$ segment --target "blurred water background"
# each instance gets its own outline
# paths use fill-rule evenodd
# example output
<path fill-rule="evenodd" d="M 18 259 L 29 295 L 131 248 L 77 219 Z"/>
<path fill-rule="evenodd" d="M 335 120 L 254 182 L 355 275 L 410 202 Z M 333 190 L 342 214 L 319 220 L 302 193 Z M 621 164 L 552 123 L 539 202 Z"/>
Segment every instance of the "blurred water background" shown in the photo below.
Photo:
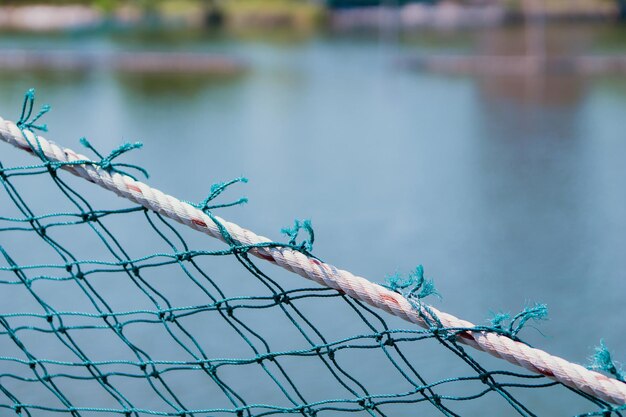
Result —
<path fill-rule="evenodd" d="M 482 73 L 474 71 L 439 72 L 414 61 L 443 56 L 619 56 L 626 53 L 626 27 L 614 21 L 543 21 L 528 25 L 522 22 L 474 27 L 404 30 L 391 24 L 345 31 L 325 27 L 299 31 L 281 30 L 238 33 L 216 30 L 105 29 L 33 32 L 7 31 L 0 36 L 0 51 L 27 52 L 30 56 L 58 51 L 105 56 L 121 52 L 158 51 L 192 52 L 225 58 L 236 63 L 236 70 L 221 75 L 125 71 L 102 65 L 65 69 L 38 67 L 0 70 L 0 111 L 3 117 L 16 120 L 24 91 L 35 86 L 40 101 L 54 105 L 46 120 L 51 129 L 47 137 L 68 147 L 79 148 L 78 138 L 85 135 L 102 150 L 112 149 L 124 140 L 142 140 L 145 147 L 127 157 L 152 173 L 149 184 L 185 200 L 202 201 L 211 183 L 245 175 L 251 183 L 236 190 L 249 198 L 250 204 L 225 211 L 223 216 L 272 239 L 295 218 L 312 218 L 316 233 L 315 253 L 326 261 L 378 282 L 396 271 L 407 271 L 422 263 L 444 298 L 434 303 L 444 311 L 483 324 L 492 311 L 517 311 L 531 301 L 547 303 L 551 318 L 524 337 L 549 352 L 584 364 L 602 337 L 620 359 L 626 358 L 625 322 L 623 308 L 626 261 L 626 134 L 623 124 L 626 113 L 626 79 L 620 71 L 586 74 L 573 70 Z M 541 415 L 568 415 L 585 410 L 551 393 L 528 397 Z M 486 408 L 465 408 L 466 415 L 510 415 L 495 401 Z M 346 330 L 351 324 L 328 312 L 311 310 Z M 384 381 L 390 377 L 376 367 L 362 375 Z M 0 154 L 5 165 L 16 156 L 3 145 Z M 435 358 L 425 367 L 447 367 Z M 140 235 L 134 235 L 136 246 L 146 245 Z M 0 294 L 3 307 L 12 303 Z"/>

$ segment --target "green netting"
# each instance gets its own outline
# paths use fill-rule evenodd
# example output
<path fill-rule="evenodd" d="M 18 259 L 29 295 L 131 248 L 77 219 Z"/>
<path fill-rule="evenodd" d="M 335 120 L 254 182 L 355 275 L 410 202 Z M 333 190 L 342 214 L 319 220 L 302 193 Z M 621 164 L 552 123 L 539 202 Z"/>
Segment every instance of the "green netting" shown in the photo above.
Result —
<path fill-rule="evenodd" d="M 42 416 L 64 414 L 70 415 L 257 416 L 288 414 L 307 416 L 332 416 L 342 413 L 376 416 L 455 415 L 554 415 L 554 410 L 576 409 L 579 415 L 621 415 L 619 408 L 540 376 L 522 373 L 483 354 L 471 352 L 455 341 L 458 331 L 433 324 L 431 330 L 418 329 L 330 289 L 307 285 L 305 280 L 251 260 L 248 248 L 231 241 L 226 247 L 142 207 L 137 207 L 61 170 L 62 164 L 49 161 L 35 146 L 30 150 L 40 161 L 15 166 L 9 147 L 1 144 L 0 179 L 0 410 L 2 415 Z M 544 317 L 546 307 L 534 304 L 516 316 L 496 315 L 490 325 L 480 328 L 516 338 L 526 321 Z M 416 302 L 436 291 L 421 267 L 407 277 L 392 276 L 386 284 Z M 297 222 L 294 228 L 286 229 L 287 241 L 272 243 L 311 253 L 314 234 L 309 222 Z M 115 162 L 115 158 L 139 145 L 124 145 L 105 157 L 84 140 L 83 144 L 96 153 L 100 169 L 129 171 L 136 167 Z M 218 203 L 213 200 L 239 179 L 212 187 L 209 197 L 198 206 L 208 213 L 243 201 Z M 18 124 L 22 130 L 44 129 L 35 124 L 46 110 L 33 116 L 33 95 L 29 92 Z M 620 376 L 605 348 L 597 354 L 599 367 Z M 560 404 L 547 406 L 553 394 Z M 297 236 L 302 229 L 309 235 L 305 240 Z"/>

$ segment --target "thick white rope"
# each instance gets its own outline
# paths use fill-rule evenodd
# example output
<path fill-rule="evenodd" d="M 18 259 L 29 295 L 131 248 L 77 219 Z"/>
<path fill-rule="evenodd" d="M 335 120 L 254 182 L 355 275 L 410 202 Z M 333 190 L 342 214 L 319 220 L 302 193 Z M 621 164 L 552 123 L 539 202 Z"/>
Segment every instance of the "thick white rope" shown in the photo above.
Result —
<path fill-rule="evenodd" d="M 420 311 L 403 296 L 382 286 L 291 249 L 282 247 L 256 247 L 249 250 L 253 255 L 276 264 L 303 277 L 314 281 L 324 286 L 336 289 L 352 297 L 427 329 L 432 327 L 422 318 L 436 316 L 443 327 L 456 329 L 475 328 L 474 324 L 438 310 L 432 307 L 422 307 Z M 626 383 L 619 381 L 511 339 L 511 338 L 491 332 L 475 331 L 461 331 L 456 337 L 458 341 L 536 373 L 544 375 L 569 387 L 577 389 L 598 398 L 617 405 L 626 404 Z M 224 240 L 216 223 L 201 210 L 123 174 L 108 171 L 92 164 L 61 165 L 63 169 L 114 192 L 147 208 L 220 240 Z M 70 163 L 91 160 L 85 156 L 51 142 L 28 131 L 22 131 L 14 123 L 0 118 L 0 139 L 23 150 L 41 149 L 50 162 Z M 234 240 L 244 245 L 256 245 L 272 241 L 248 230 L 215 216 L 216 221 L 222 225 Z"/>

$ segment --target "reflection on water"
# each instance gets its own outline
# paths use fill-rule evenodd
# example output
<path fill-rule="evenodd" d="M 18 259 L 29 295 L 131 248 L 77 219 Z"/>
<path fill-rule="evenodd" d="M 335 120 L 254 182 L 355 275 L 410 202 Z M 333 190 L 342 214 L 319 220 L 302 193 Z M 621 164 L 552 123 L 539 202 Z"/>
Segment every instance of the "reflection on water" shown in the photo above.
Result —
<path fill-rule="evenodd" d="M 272 238 L 295 217 L 311 217 L 316 228 L 316 253 L 325 260 L 379 282 L 397 269 L 405 271 L 422 262 L 444 296 L 440 309 L 480 323 L 494 310 L 517 311 L 530 301 L 546 302 L 553 320 L 540 326 L 542 334 L 529 330 L 526 337 L 546 350 L 583 363 L 602 336 L 620 359 L 626 354 L 625 323 L 617 312 L 623 303 L 626 238 L 626 164 L 626 138 L 620 123 L 626 113 L 626 81 L 620 77 L 597 78 L 557 74 L 488 77 L 430 74 L 404 70 L 393 64 L 396 57 L 415 52 L 446 53 L 467 49 L 467 38 L 480 50 L 495 54 L 527 49 L 528 34 L 520 30 L 447 35 L 441 41 L 420 43 L 419 35 L 390 44 L 371 37 L 340 38 L 326 35 L 298 44 L 222 41 L 215 43 L 195 38 L 169 47 L 226 52 L 248 61 L 251 70 L 234 78 L 155 77 L 125 76 L 102 70 L 73 76 L 33 73 L 3 74 L 0 78 L 0 107 L 2 115 L 14 119 L 22 92 L 35 85 L 44 101 L 55 105 L 47 120 L 52 129 L 49 137 L 67 146 L 77 147 L 77 138 L 86 134 L 99 149 L 111 149 L 123 140 L 143 140 L 145 148 L 129 157 L 152 172 L 151 184 L 185 200 L 202 201 L 211 183 L 245 174 L 252 181 L 244 190 L 251 204 L 225 212 L 224 216 Z M 564 28 L 546 31 L 546 54 L 564 54 L 603 49 L 602 40 L 622 36 L 623 29 L 590 28 Z M 55 44 L 57 48 L 84 48 L 123 49 L 123 45 L 106 37 L 83 40 L 67 38 L 49 40 L 12 38 L 0 41 L 1 46 Z M 563 415 L 584 411 L 559 402 L 552 391 L 530 401 L 547 415 Z M 328 312 L 317 312 L 326 322 L 348 327 L 351 323 Z M 386 379 L 377 369 L 369 377 Z M 480 413 L 469 404 L 467 414 Z M 442 366 L 437 361 L 423 366 Z"/>
<path fill-rule="evenodd" d="M 192 96 L 200 91 L 212 88 L 222 88 L 238 81 L 242 74 L 216 76 L 192 74 L 191 75 L 177 74 L 168 75 L 154 74 L 119 74 L 117 79 L 124 90 L 127 90 L 134 94 L 140 95 L 145 97 L 166 95 L 187 96 Z"/>
<path fill-rule="evenodd" d="M 577 56 L 586 52 L 597 35 L 575 26 L 543 27 L 540 23 L 525 27 L 520 27 L 496 32 L 488 31 L 478 38 L 476 53 L 488 56 L 524 56 L 544 58 Z M 488 98 L 520 101 L 529 105 L 567 106 L 579 103 L 584 93 L 583 91 L 588 80 L 580 74 L 573 73 L 564 67 L 560 72 L 531 72 L 520 75 L 499 75 L 480 79 L 481 90 Z"/>

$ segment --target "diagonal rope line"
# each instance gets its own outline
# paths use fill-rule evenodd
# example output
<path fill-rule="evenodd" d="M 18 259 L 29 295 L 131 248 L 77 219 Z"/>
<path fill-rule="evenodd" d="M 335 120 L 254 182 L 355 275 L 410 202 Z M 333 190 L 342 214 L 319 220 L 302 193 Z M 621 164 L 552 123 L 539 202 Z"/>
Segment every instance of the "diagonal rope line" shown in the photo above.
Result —
<path fill-rule="evenodd" d="M 63 148 L 28 130 L 23 130 L 14 123 L 0 118 L 0 140 L 39 156 L 51 172 L 61 168 L 141 205 L 145 208 L 230 244 L 243 257 L 248 253 L 323 285 L 339 291 L 355 299 L 387 312 L 431 331 L 436 335 L 440 332 L 440 341 L 459 342 L 497 357 L 602 400 L 619 405 L 626 404 L 626 385 L 622 382 L 527 345 L 502 334 L 495 333 L 421 303 L 414 303 L 399 293 L 323 262 L 303 251 L 277 244 L 266 238 L 166 194 L 118 171 L 103 169 L 100 164 L 67 148 Z"/>

